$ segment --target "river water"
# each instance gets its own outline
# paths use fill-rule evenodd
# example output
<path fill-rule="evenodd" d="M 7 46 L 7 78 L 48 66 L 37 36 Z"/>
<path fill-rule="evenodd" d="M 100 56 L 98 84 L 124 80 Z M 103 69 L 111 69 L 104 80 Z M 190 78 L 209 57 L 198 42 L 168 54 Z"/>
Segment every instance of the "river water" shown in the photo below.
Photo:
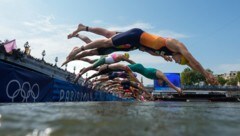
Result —
<path fill-rule="evenodd" d="M 199 102 L 69 102 L 65 103 L 24 103 L 4 104 L 0 104 L 0 136 L 80 136 L 160 136 L 169 135 L 186 136 L 209 136 L 213 135 L 232 136 L 240 134 L 240 103 L 221 103 Z"/>

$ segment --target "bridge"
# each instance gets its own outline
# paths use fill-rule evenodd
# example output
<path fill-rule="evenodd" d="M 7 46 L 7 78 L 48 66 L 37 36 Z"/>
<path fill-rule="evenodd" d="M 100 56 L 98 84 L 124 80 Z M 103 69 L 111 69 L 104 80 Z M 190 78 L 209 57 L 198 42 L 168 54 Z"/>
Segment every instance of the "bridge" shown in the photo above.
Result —
<path fill-rule="evenodd" d="M 240 86 L 210 86 L 204 85 L 206 86 L 192 85 L 182 85 L 181 89 L 182 88 L 184 90 L 199 90 L 214 91 L 240 91 Z"/>

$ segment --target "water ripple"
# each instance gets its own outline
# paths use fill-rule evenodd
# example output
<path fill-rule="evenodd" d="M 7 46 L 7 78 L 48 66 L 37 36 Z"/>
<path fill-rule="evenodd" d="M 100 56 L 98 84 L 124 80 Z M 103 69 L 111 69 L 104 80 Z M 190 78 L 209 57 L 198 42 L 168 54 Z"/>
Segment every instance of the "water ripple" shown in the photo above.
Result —
<path fill-rule="evenodd" d="M 63 136 L 68 135 L 85 136 L 113 136 L 130 136 L 134 135 L 138 136 L 167 135 L 215 135 L 238 135 L 240 132 L 239 115 L 240 111 L 240 107 L 239 103 L 216 103 L 194 102 L 190 103 L 182 102 L 113 102 L 84 102 L 74 103 L 70 102 L 68 103 L 30 103 L 0 104 L 0 132 L 1 136 L 7 135 L 12 136 L 26 135 L 27 136 Z"/>

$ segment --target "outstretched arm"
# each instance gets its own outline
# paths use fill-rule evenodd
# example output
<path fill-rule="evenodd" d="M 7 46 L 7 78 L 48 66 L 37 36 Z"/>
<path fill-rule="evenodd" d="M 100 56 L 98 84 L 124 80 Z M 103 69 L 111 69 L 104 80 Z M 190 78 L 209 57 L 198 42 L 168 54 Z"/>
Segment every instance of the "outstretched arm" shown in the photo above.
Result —
<path fill-rule="evenodd" d="M 218 83 L 215 77 L 210 73 L 205 70 L 202 66 L 192 55 L 184 46 L 183 49 L 180 50 L 180 52 L 188 61 L 188 66 L 189 66 L 193 69 L 198 71 L 206 78 L 207 82 L 209 82 L 211 84 L 216 84 Z"/>
<path fill-rule="evenodd" d="M 170 87 L 177 91 L 179 95 L 182 95 L 182 90 L 179 88 L 178 88 L 168 80 L 168 79 L 161 71 L 157 70 L 156 75 L 158 78 L 158 80 L 161 79 L 165 81 L 169 86 Z"/>

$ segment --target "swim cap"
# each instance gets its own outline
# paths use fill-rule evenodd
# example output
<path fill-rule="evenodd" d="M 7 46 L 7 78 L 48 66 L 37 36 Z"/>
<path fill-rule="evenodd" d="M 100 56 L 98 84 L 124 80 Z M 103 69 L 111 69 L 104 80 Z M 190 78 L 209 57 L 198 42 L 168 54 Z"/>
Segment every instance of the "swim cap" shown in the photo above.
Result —
<path fill-rule="evenodd" d="M 129 53 L 124 53 L 124 55 L 127 59 L 128 58 L 130 57 Z"/>
<path fill-rule="evenodd" d="M 184 65 L 188 64 L 188 61 L 182 54 L 181 58 L 180 65 Z"/>

